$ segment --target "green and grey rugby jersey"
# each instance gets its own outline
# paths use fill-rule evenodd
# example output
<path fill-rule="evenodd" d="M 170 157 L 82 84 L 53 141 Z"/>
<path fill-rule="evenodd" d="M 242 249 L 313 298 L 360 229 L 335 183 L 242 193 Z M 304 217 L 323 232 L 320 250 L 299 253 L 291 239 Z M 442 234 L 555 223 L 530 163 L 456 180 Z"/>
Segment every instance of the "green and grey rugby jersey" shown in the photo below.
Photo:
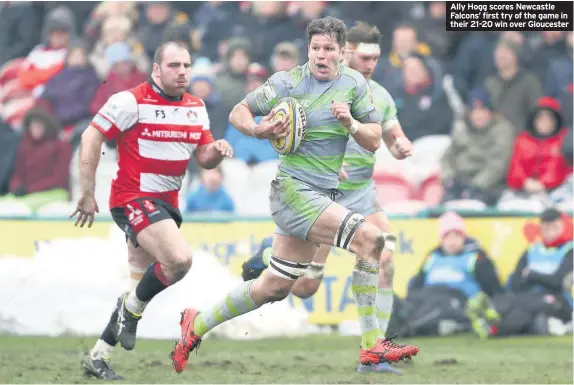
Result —
<path fill-rule="evenodd" d="M 380 121 L 380 114 L 374 103 L 370 88 L 367 81 L 361 73 L 341 64 L 339 76 L 331 81 L 319 81 L 312 76 L 307 62 L 288 71 L 276 72 L 261 86 L 247 95 L 246 99 L 250 109 L 256 115 L 267 115 L 282 97 L 290 96 L 298 100 L 306 112 L 307 122 L 306 134 L 298 150 L 294 153 L 280 156 L 279 175 L 288 175 L 322 189 L 332 189 L 338 186 L 338 174 L 342 164 L 350 135 L 348 130 L 340 124 L 331 112 L 332 101 L 345 102 L 349 104 L 352 116 L 362 123 L 375 123 Z"/>
<path fill-rule="evenodd" d="M 358 190 L 364 188 L 369 185 L 372 179 L 376 157 L 375 153 L 369 151 L 363 148 L 351 137 L 350 137 L 344 159 L 345 169 L 348 175 L 348 179 L 340 182 L 339 187 L 340 190 Z M 370 87 L 376 107 L 379 111 L 383 130 L 389 129 L 398 123 L 397 111 L 395 101 L 386 89 L 373 80 L 369 80 Z"/>

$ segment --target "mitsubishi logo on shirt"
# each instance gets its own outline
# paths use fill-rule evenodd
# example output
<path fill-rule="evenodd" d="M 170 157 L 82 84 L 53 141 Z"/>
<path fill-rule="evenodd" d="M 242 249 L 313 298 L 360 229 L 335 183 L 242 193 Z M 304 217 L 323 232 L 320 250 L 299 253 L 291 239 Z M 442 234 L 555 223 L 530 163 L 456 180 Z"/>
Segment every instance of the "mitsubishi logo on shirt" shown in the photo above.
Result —
<path fill-rule="evenodd" d="M 152 136 L 151 133 L 150 133 L 148 128 L 147 127 L 145 128 L 144 129 L 141 135 L 144 136 L 150 137 Z"/>
<path fill-rule="evenodd" d="M 142 211 L 136 208 L 135 208 L 129 204 L 127 206 L 130 212 L 128 218 L 130 222 L 135 221 L 133 220 L 137 217 L 135 216 L 140 216 L 144 213 Z"/>

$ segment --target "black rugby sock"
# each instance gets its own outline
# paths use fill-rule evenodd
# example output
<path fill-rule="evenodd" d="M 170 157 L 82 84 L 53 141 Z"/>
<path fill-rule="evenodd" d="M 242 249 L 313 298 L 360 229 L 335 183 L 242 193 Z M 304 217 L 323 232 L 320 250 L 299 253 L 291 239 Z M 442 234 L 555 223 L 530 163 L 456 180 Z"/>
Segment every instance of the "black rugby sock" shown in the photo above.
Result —
<path fill-rule="evenodd" d="M 108 324 L 99 338 L 108 344 L 112 346 L 116 346 L 118 342 L 113 333 L 111 324 Z"/>
<path fill-rule="evenodd" d="M 154 263 L 147 268 L 141 280 L 136 287 L 135 294 L 138 299 L 143 302 L 148 302 L 158 294 L 170 286 L 170 285 L 162 271 L 160 263 Z"/>

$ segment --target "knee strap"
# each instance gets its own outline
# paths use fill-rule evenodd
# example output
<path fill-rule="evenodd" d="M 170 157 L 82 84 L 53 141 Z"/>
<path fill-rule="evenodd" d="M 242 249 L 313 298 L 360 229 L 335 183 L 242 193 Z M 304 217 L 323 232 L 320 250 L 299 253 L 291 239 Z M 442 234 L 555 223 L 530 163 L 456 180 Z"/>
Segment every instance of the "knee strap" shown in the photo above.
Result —
<path fill-rule="evenodd" d="M 357 230 L 365 221 L 364 217 L 361 214 L 349 212 L 345 217 L 341 223 L 335 235 L 334 242 L 334 246 L 350 251 L 350 247 L 355 235 Z"/>
<path fill-rule="evenodd" d="M 289 280 L 295 280 L 304 275 L 309 263 L 301 263 L 283 260 L 272 255 L 269 261 L 269 265 L 268 270 L 273 274 L 281 278 Z"/>

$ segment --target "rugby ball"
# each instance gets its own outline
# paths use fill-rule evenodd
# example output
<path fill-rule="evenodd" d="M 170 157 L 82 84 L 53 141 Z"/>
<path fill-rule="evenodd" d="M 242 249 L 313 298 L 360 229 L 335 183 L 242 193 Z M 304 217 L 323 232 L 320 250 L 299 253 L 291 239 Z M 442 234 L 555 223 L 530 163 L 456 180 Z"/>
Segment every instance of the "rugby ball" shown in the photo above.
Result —
<path fill-rule="evenodd" d="M 284 155 L 296 152 L 300 145 L 306 133 L 307 121 L 305 112 L 302 106 L 295 98 L 289 97 L 285 97 L 280 99 L 274 108 L 275 114 L 272 121 L 290 117 L 289 133 L 287 136 L 279 139 L 270 139 L 271 144 L 275 151 L 281 155 Z"/>

